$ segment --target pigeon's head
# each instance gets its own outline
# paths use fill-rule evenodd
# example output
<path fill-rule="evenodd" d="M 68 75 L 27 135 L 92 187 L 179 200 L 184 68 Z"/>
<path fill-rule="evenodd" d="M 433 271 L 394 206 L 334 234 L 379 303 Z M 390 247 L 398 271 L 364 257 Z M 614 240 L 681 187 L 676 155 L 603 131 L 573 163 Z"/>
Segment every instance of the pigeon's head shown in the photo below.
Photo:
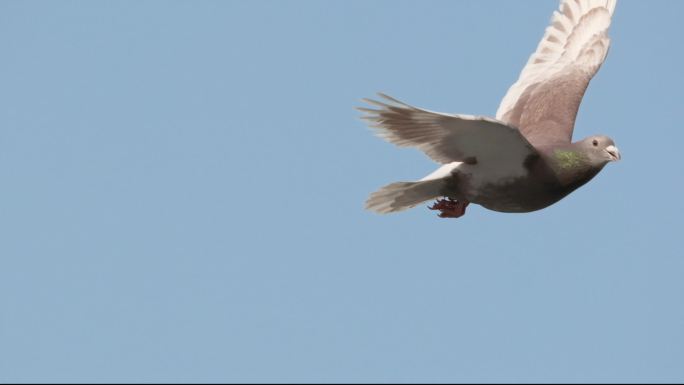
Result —
<path fill-rule="evenodd" d="M 620 153 L 613 140 L 606 136 L 596 135 L 598 136 L 591 136 L 582 140 L 576 144 L 583 149 L 583 151 L 588 157 L 592 163 L 599 165 L 603 165 L 609 162 L 621 160 Z"/>

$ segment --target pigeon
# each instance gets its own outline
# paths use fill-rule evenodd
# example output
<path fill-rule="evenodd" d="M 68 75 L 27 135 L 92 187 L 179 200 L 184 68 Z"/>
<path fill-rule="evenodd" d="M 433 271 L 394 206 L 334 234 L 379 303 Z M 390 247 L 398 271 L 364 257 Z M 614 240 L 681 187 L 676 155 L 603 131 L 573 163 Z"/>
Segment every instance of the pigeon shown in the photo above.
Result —
<path fill-rule="evenodd" d="M 543 209 L 557 202 L 596 176 L 608 163 L 622 159 L 613 139 L 599 134 L 572 143 L 572 135 L 579 106 L 590 81 L 602 65 L 608 53 L 610 42 L 608 31 L 617 0 L 562 0 L 536 50 L 529 59 L 516 82 L 512 85 L 503 99 L 494 118 L 469 115 L 440 113 L 412 106 L 390 96 L 379 93 L 379 100 L 363 99 L 368 106 L 358 108 L 378 136 L 400 147 L 416 147 L 442 166 L 419 181 L 392 183 L 371 194 L 366 203 L 366 209 L 383 214 L 403 211 L 428 201 L 436 201 L 429 209 L 438 211 L 441 218 L 457 218 L 463 216 L 470 202 L 490 210 L 508 213 L 525 213 Z"/>

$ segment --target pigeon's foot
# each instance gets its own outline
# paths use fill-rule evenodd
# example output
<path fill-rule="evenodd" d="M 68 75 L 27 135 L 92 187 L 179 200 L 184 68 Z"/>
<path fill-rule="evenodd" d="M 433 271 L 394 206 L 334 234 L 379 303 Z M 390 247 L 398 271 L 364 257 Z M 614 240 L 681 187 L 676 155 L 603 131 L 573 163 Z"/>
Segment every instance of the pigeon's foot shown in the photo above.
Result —
<path fill-rule="evenodd" d="M 466 201 L 462 201 L 454 200 L 450 198 L 444 199 L 438 199 L 435 204 L 431 207 L 428 208 L 431 210 L 435 210 L 440 211 L 439 217 L 444 218 L 458 218 L 464 215 L 467 207 L 470 202 Z"/>

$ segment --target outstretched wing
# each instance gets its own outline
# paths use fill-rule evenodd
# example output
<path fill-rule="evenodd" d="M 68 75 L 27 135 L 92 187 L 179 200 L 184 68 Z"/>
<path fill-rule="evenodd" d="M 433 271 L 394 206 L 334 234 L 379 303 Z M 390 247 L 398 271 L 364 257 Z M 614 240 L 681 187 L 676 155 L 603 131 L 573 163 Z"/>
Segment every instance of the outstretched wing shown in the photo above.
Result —
<path fill-rule="evenodd" d="M 455 162 L 477 163 L 489 166 L 513 164 L 520 166 L 528 156 L 537 153 L 527 140 L 514 128 L 490 118 L 462 115 L 443 114 L 414 107 L 383 94 L 379 94 L 384 101 L 365 99 L 363 100 L 377 108 L 357 108 L 365 113 L 363 119 L 368 120 L 379 136 L 394 144 L 404 147 L 417 147 L 438 163 L 445 164 Z"/>
<path fill-rule="evenodd" d="M 496 118 L 518 128 L 533 145 L 570 142 L 579 105 L 589 83 L 604 61 L 609 49 L 610 41 L 607 35 L 617 0 L 562 0 L 559 11 L 555 12 L 542 40 L 524 68 L 518 80 L 510 89 L 502 101 L 497 113 Z"/>

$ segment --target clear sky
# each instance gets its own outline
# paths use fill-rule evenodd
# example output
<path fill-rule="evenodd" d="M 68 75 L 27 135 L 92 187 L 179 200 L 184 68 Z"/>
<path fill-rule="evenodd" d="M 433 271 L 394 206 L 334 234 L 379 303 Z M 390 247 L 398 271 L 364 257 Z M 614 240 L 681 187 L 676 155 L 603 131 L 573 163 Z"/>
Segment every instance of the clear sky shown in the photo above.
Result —
<path fill-rule="evenodd" d="M 492 115 L 539 40 L 558 1 L 3 1 L 0 11 L 0 381 L 249 381 L 511 381 L 684 381 L 684 288 L 682 144 L 684 1 L 620 1 L 611 30 L 613 44 L 608 60 L 592 83 L 580 111 L 575 138 L 601 133 L 614 137 L 624 160 L 608 166 L 595 180 L 552 207 L 532 214 L 498 214 L 473 205 L 460 220 L 442 220 L 424 208 L 386 217 L 363 211 L 367 194 L 389 182 L 421 178 L 437 166 L 417 150 L 397 148 L 374 137 L 352 107 L 381 90 L 413 104 L 438 111 Z"/>

